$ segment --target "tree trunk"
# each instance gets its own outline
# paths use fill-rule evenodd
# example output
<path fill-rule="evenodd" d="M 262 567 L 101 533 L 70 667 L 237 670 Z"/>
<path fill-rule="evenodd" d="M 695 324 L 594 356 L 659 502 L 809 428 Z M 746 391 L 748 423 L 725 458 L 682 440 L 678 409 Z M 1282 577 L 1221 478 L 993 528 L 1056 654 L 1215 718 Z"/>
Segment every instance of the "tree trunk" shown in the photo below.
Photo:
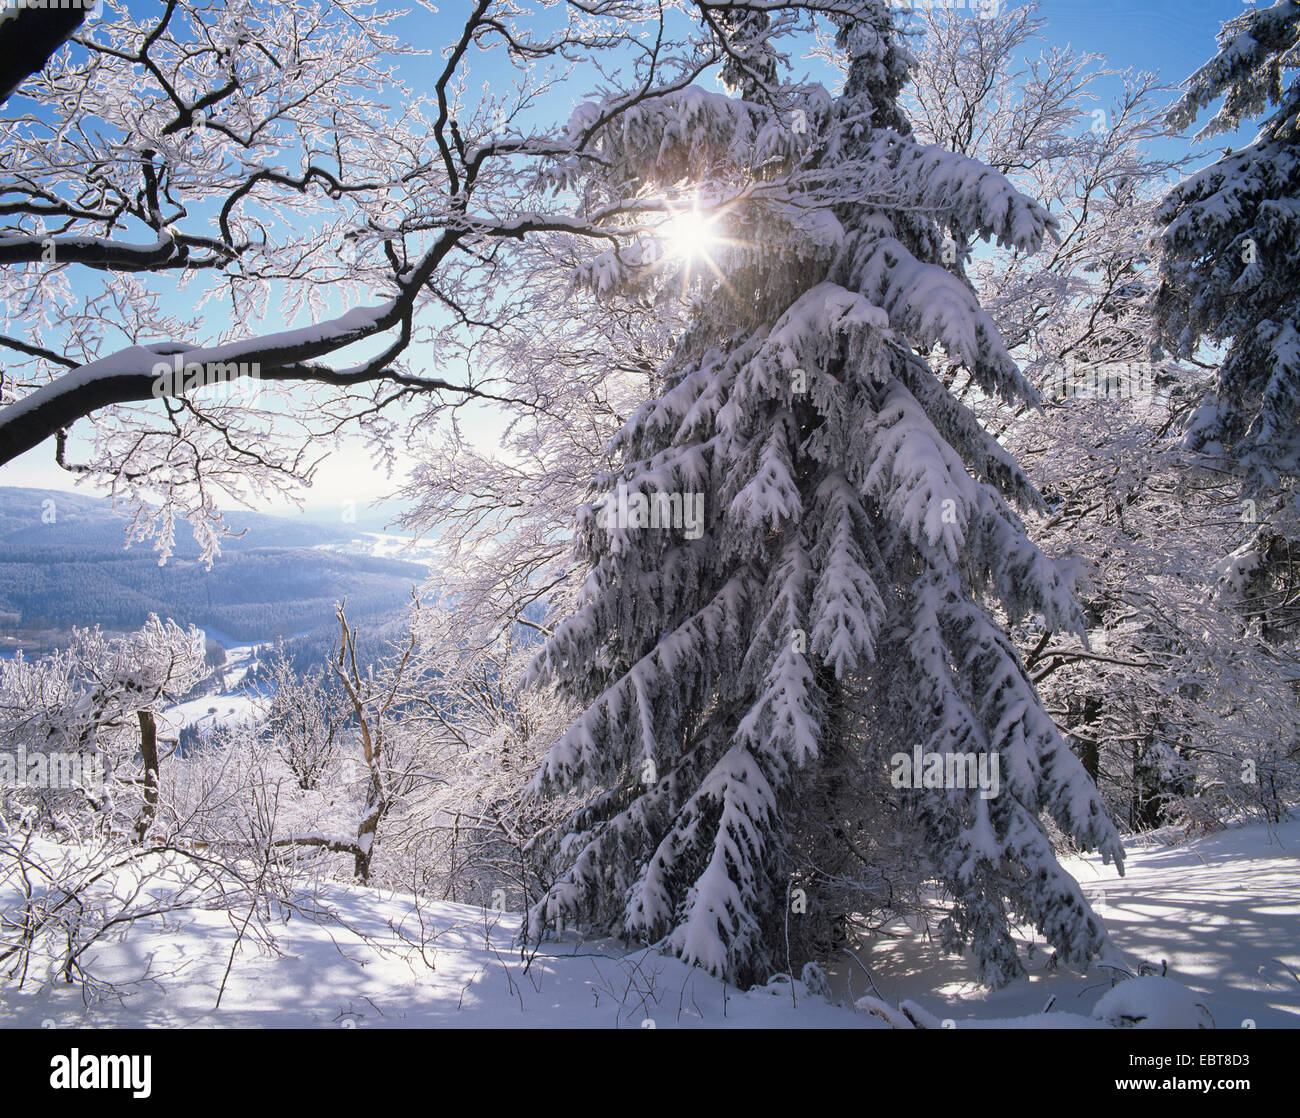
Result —
<path fill-rule="evenodd" d="M 141 735 L 141 752 L 144 770 L 144 804 L 138 817 L 136 827 L 136 842 L 142 842 L 155 819 L 158 801 L 159 767 L 156 721 L 152 711 L 142 710 L 138 712 Z"/>
<path fill-rule="evenodd" d="M 1100 717 L 1102 712 L 1102 700 L 1095 696 L 1087 696 L 1080 705 L 1077 701 L 1071 701 L 1071 718 L 1073 727 L 1084 729 L 1085 735 L 1075 739 L 1079 744 L 1078 753 L 1081 763 L 1095 786 L 1099 786 L 1100 766 L 1100 744 L 1090 729 Z"/>

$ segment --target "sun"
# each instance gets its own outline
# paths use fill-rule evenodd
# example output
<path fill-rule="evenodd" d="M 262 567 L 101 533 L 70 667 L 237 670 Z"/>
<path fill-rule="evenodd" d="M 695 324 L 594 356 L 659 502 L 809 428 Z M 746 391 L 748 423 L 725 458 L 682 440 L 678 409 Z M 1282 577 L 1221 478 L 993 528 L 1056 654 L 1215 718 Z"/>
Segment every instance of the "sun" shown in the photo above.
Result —
<path fill-rule="evenodd" d="M 696 205 L 688 209 L 673 211 L 657 232 L 669 256 L 685 261 L 711 261 L 713 250 L 723 242 L 715 228 L 719 216 L 702 213 Z"/>

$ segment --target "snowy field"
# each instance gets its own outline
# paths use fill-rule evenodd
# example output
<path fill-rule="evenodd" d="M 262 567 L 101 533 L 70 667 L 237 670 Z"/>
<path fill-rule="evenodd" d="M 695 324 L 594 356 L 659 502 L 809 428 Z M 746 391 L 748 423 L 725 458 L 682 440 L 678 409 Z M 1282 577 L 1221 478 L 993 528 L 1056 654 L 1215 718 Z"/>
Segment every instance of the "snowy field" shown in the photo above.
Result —
<path fill-rule="evenodd" d="M 1120 984 L 1112 994 L 1102 972 L 1085 977 L 1048 971 L 1042 951 L 1031 979 L 993 993 L 979 989 L 962 959 L 946 959 L 915 932 L 878 940 L 831 979 L 836 1006 L 797 983 L 740 993 L 673 959 L 643 950 L 628 952 L 612 942 L 564 940 L 523 961 L 513 941 L 520 917 L 449 903 L 414 903 L 409 896 L 328 884 L 302 903 L 321 914 L 316 921 L 297 915 L 271 926 L 274 944 L 239 934 L 240 913 L 195 912 L 135 926 L 121 942 L 103 948 L 97 968 L 127 987 L 123 999 L 86 1008 L 76 987 L 0 993 L 0 1027 L 203 1026 L 338 1027 L 889 1027 L 885 1018 L 912 1027 L 897 1007 L 904 1002 L 914 1020 L 930 1027 L 1105 1027 L 1095 1009 L 1117 1024 L 1125 1016 L 1173 1026 L 1213 1025 L 1220 1028 L 1300 1027 L 1300 821 L 1270 833 L 1261 826 L 1242 828 L 1175 849 L 1152 842 L 1132 847 L 1129 875 L 1121 880 L 1091 861 L 1066 863 L 1097 903 L 1131 965 L 1167 963 L 1167 975 Z"/>
<path fill-rule="evenodd" d="M 240 689 L 240 685 L 256 662 L 254 655 L 256 645 L 241 645 L 229 648 L 224 668 L 225 687 L 222 693 L 201 696 L 173 706 L 162 712 L 159 717 L 159 730 L 166 736 L 177 734 L 182 727 L 197 727 L 203 731 L 210 731 L 220 726 L 231 726 L 254 723 L 265 715 L 263 702 Z"/>

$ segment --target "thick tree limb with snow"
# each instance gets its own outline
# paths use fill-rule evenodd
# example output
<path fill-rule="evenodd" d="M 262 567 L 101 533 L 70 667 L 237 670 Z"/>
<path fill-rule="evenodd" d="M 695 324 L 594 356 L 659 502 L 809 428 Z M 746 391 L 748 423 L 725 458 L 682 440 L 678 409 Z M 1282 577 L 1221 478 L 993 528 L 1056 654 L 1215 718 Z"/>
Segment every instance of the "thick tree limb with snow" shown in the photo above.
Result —
<path fill-rule="evenodd" d="M 388 31 L 393 16 L 347 0 L 319 12 L 295 5 L 211 7 L 169 0 L 158 13 L 117 12 L 76 34 L 77 52 L 57 56 L 0 118 L 7 165 L 0 187 L 0 296 L 8 306 L 0 417 L 0 464 L 53 438 L 58 463 L 104 481 L 155 528 L 166 556 L 171 515 L 188 515 L 210 555 L 219 541 L 216 493 L 285 492 L 311 479 L 319 446 L 349 428 L 361 429 L 380 455 L 406 430 L 427 430 L 448 407 L 498 394 L 475 372 L 474 352 L 497 329 L 522 244 L 533 238 L 589 238 L 616 249 L 636 241 L 628 209 L 577 219 L 551 196 L 557 181 L 540 174 L 543 162 L 580 168 L 600 158 L 594 137 L 643 102 L 687 85 L 718 56 L 705 35 L 671 38 L 660 0 L 598 0 L 566 7 L 557 30 L 539 33 L 531 14 L 508 2 L 477 0 L 463 16 L 442 20 L 448 47 L 432 72 L 411 88 L 401 70 L 418 55 Z M 564 58 L 619 59 L 593 118 L 567 130 L 523 129 L 515 121 L 562 87 Z M 244 365 L 258 384 L 233 403 L 199 387 L 229 378 L 187 377 L 180 392 L 159 391 L 155 364 Z M 510 93 L 471 95 L 470 74 L 498 52 L 519 76 Z M 285 329 L 267 332 L 274 295 Z M 558 267 L 543 281 L 563 286 L 568 276 Z"/>
<path fill-rule="evenodd" d="M 6 7 L 0 15 L 0 106 L 31 75 L 40 71 L 53 53 L 73 36 L 86 20 L 91 5 L 70 4 L 62 7 Z"/>

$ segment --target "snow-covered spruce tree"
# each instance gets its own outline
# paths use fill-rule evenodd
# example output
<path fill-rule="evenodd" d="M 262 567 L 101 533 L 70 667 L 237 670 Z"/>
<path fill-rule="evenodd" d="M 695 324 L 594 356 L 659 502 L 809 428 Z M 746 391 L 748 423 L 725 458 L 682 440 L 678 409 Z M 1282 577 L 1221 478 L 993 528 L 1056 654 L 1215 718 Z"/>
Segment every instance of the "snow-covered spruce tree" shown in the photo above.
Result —
<path fill-rule="evenodd" d="M 1215 387 L 1189 429 L 1189 440 L 1199 449 L 1231 455 L 1258 482 L 1274 484 L 1280 476 L 1300 473 L 1300 434 L 1295 423 L 1300 376 L 1300 220 L 1295 213 L 1300 191 L 1300 80 L 1283 87 L 1283 75 L 1295 69 L 1300 58 L 1300 3 L 1283 0 L 1269 8 L 1249 9 L 1222 27 L 1219 54 L 1189 79 L 1185 96 L 1169 115 L 1174 126 L 1187 127 L 1204 107 L 1223 96 L 1223 104 L 1197 138 L 1233 131 L 1244 119 L 1272 110 L 1254 143 L 1226 155 L 1170 192 L 1156 218 L 1164 227 L 1165 273 L 1160 302 L 1163 328 L 1171 340 L 1187 351 L 1202 341 L 1230 342 Z"/>
<path fill-rule="evenodd" d="M 1254 142 L 1225 156 L 1172 189 L 1157 212 L 1164 252 L 1157 306 L 1163 337 L 1178 352 L 1189 356 L 1202 342 L 1227 346 L 1215 381 L 1186 428 L 1189 448 L 1232 462 L 1242 470 L 1252 491 L 1286 498 L 1300 469 L 1300 167 L 1300 80 L 1283 81 L 1300 65 L 1300 2 L 1281 0 L 1270 7 L 1250 8 L 1225 24 L 1219 35 L 1220 52 L 1187 81 L 1185 95 L 1169 114 L 1172 125 L 1185 129 L 1205 107 L 1222 97 L 1222 105 L 1197 139 L 1233 131 L 1243 120 L 1268 113 Z M 1295 536 L 1294 508 L 1275 526 Z"/>
<path fill-rule="evenodd" d="M 978 158 L 1050 208 L 1059 225 L 1060 243 L 1032 256 L 998 249 L 969 262 L 966 272 L 1022 371 L 1047 398 L 1044 411 L 1007 424 L 1005 411 L 954 375 L 953 391 L 983 418 L 1040 487 L 1051 514 L 1035 535 L 1047 552 L 1077 556 L 1073 587 L 1088 625 L 1091 648 L 1046 634 L 1031 619 L 1015 633 L 1042 700 L 1122 826 L 1138 830 L 1175 823 L 1200 832 L 1246 812 L 1274 820 L 1300 780 L 1300 759 L 1291 748 L 1297 723 L 1294 652 L 1243 621 L 1238 597 L 1214 592 L 1223 550 L 1249 544 L 1258 529 L 1238 499 L 1239 482 L 1223 471 L 1192 469 L 1196 457 L 1166 435 L 1204 396 L 1206 371 L 1192 362 L 1149 361 L 1158 265 L 1148 243 L 1154 210 L 1193 156 L 1167 158 L 1152 152 L 1152 141 L 1169 132 L 1163 88 L 1156 75 L 1127 72 L 1109 104 L 1096 99 L 1106 60 L 1057 47 L 1028 63 L 1027 48 L 1046 26 L 1033 3 L 978 21 L 958 10 L 922 12 L 923 37 L 904 102 L 918 138 Z"/>
<path fill-rule="evenodd" d="M 578 554 L 590 569 L 576 608 L 541 652 L 534 670 L 584 709 L 535 776 L 536 792 L 578 787 L 591 793 L 556 843 L 567 870 L 529 915 L 531 936 L 576 923 L 656 944 L 739 984 L 791 967 L 792 891 L 834 887 L 846 875 L 819 865 L 833 850 L 859 865 L 857 905 L 876 907 L 892 883 L 878 859 L 911 848 L 923 874 L 943 884 L 952 906 L 940 929 L 947 949 L 969 947 L 984 982 L 1003 983 L 1023 972 L 1010 932 L 1013 920 L 1034 924 L 1067 963 L 1082 965 L 1107 948 L 1107 936 L 1071 877 L 1058 866 L 1039 814 L 1047 812 L 1074 842 L 1121 862 L 1121 844 L 1090 781 L 1045 714 L 1002 624 L 1035 612 L 1053 629 L 1080 631 L 1083 623 L 1054 566 L 1031 542 L 1012 506 L 1040 503 L 1026 476 L 935 376 L 924 354 L 941 350 L 988 391 L 1010 401 L 1035 397 L 969 287 L 941 263 L 945 233 L 959 243 L 976 234 L 1034 251 L 1052 222 L 1047 212 L 977 161 L 916 143 L 896 102 L 911 61 L 883 0 L 842 4 L 836 44 L 850 59 L 845 90 L 834 100 L 820 87 L 776 88 L 758 57 L 775 49 L 761 15 L 705 4 L 719 30 L 744 33 L 730 98 L 693 88 L 645 103 L 602 137 L 608 189 L 669 196 L 687 178 L 718 217 L 717 281 L 701 294 L 694 320 L 663 369 L 660 395 L 632 415 L 611 448 L 616 460 L 579 516 Z M 1000 766 L 999 793 L 985 799 L 976 788 L 892 787 L 891 755 L 919 750 Z M 592 284 L 640 283 L 641 261 L 613 253 L 590 266 Z M 660 511 L 659 527 L 647 527 L 646 506 Z M 680 522 L 662 525 L 677 499 Z"/>

